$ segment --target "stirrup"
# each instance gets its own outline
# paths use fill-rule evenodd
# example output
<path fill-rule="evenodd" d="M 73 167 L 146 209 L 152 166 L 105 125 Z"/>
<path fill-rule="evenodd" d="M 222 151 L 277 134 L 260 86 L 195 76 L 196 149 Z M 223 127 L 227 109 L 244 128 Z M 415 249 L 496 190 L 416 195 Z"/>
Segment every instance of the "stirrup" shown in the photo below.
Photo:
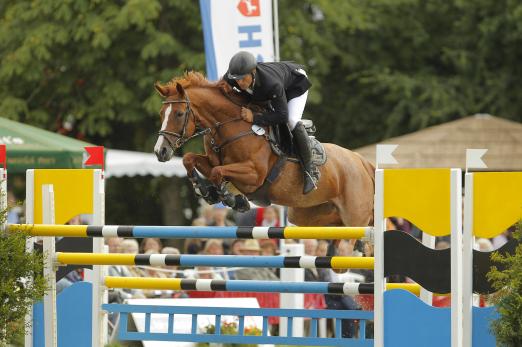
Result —
<path fill-rule="evenodd" d="M 305 194 L 305 195 L 316 189 L 317 189 L 317 183 L 315 179 L 308 171 L 304 171 L 303 188 L 303 194 Z"/>
<path fill-rule="evenodd" d="M 309 177 L 314 186 L 314 189 L 317 189 L 317 185 L 318 181 L 317 177 L 316 177 L 307 171 L 305 171 L 304 174 Z"/>

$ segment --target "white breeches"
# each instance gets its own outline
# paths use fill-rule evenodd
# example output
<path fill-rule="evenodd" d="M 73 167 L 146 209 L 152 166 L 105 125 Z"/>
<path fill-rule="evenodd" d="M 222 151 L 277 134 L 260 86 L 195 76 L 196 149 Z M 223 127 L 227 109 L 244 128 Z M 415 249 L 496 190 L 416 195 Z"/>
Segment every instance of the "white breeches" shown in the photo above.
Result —
<path fill-rule="evenodd" d="M 305 93 L 295 98 L 291 99 L 288 103 L 288 123 L 290 130 L 294 130 L 297 123 L 302 119 L 303 113 L 306 103 L 308 92 L 307 90 Z M 296 70 L 301 73 L 306 76 L 307 76 L 305 71 L 301 69 Z"/>

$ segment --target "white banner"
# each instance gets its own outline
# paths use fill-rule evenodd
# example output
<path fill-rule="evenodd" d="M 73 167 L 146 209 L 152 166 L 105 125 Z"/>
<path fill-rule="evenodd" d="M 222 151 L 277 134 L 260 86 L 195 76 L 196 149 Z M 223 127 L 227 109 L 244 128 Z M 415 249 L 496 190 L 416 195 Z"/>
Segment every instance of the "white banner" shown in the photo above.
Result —
<path fill-rule="evenodd" d="M 200 0 L 200 4 L 203 26 L 205 49 L 207 79 L 212 80 L 218 80 L 227 71 L 230 58 L 239 51 L 248 51 L 255 55 L 258 61 L 274 61 L 273 23 L 272 18 L 272 0 Z"/>

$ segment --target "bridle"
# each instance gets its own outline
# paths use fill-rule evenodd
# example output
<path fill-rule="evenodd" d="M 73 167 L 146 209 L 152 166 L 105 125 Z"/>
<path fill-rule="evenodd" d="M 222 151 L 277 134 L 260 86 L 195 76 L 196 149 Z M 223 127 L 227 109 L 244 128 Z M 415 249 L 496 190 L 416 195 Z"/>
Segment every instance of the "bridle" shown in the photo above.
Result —
<path fill-rule="evenodd" d="M 192 139 L 199 136 L 210 132 L 209 127 L 203 130 L 195 133 L 191 136 L 185 139 L 185 136 L 190 115 L 194 118 L 194 122 L 197 128 L 197 118 L 194 113 L 187 93 L 185 93 L 185 100 L 166 100 L 161 103 L 164 104 L 185 103 L 186 107 L 185 111 L 183 115 L 184 119 L 183 127 L 181 133 L 181 134 L 175 132 L 164 130 L 159 130 L 158 135 L 163 135 L 173 150 L 179 148 Z M 175 143 L 173 143 L 169 136 L 174 136 L 176 139 Z"/>
<path fill-rule="evenodd" d="M 204 135 L 210 135 L 210 142 L 213 152 L 220 153 L 222 148 L 244 136 L 254 134 L 252 130 L 242 132 L 224 141 L 219 146 L 216 142 L 212 133 L 213 129 L 219 134 L 219 128 L 226 124 L 238 121 L 242 121 L 241 117 L 233 118 L 223 122 L 216 122 L 214 126 L 204 128 L 201 130 L 196 132 L 191 136 L 185 137 L 190 116 L 193 117 L 196 128 L 200 128 L 198 122 L 198 118 L 192 108 L 188 93 L 185 93 L 185 98 L 181 100 L 166 100 L 161 103 L 165 104 L 186 103 L 186 108 L 183 117 L 184 117 L 183 126 L 181 133 L 174 132 L 166 130 L 159 130 L 158 135 L 163 135 L 173 150 L 175 150 L 181 147 L 189 141 L 197 137 Z M 174 143 L 169 136 L 174 136 L 176 139 Z"/>

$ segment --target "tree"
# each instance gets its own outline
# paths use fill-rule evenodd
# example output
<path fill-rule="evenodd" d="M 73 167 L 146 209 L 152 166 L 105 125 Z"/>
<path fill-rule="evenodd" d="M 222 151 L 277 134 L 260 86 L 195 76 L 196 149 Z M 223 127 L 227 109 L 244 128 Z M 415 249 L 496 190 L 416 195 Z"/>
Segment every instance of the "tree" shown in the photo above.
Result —
<path fill-rule="evenodd" d="M 77 122 L 77 130 L 96 142 L 102 142 L 109 146 L 128 148 L 151 148 L 151 134 L 155 133 L 159 124 L 158 112 L 161 100 L 155 94 L 153 85 L 156 80 L 168 80 L 188 69 L 201 70 L 204 66 L 203 43 L 197 2 L 140 0 L 122 1 L 96 1 L 82 0 L 74 1 L 49 0 L 45 1 L 4 1 L 0 23 L 0 115 L 51 129 L 57 129 L 65 119 Z"/>
<path fill-rule="evenodd" d="M 488 280 L 492 281 L 494 287 L 497 291 L 493 296 L 493 302 L 500 317 L 491 323 L 491 327 L 496 337 L 497 344 L 504 346 L 511 347 L 520 346 L 522 342 L 522 332 L 520 328 L 522 325 L 522 298 L 520 294 L 522 291 L 522 243 L 516 247 L 514 254 L 501 254 L 497 252 L 493 253 L 492 260 L 499 264 L 500 269 L 495 265 L 488 274 Z M 517 240 L 521 240 L 522 222 L 519 222 L 517 230 L 514 235 Z"/>

